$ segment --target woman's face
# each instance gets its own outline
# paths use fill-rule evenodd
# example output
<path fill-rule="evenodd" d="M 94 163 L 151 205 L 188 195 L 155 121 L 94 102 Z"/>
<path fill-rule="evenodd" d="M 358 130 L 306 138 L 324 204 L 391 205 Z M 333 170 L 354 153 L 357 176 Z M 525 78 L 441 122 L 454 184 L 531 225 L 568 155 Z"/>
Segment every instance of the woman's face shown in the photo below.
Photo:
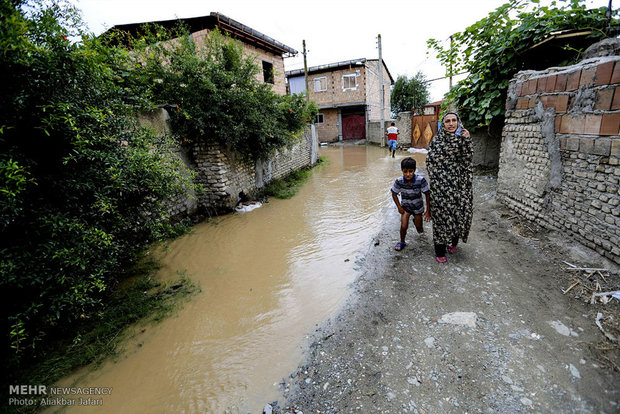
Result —
<path fill-rule="evenodd" d="M 444 124 L 446 129 L 449 133 L 453 133 L 457 130 L 458 126 L 458 121 L 457 116 L 453 114 L 450 114 L 446 116 L 444 120 Z"/>

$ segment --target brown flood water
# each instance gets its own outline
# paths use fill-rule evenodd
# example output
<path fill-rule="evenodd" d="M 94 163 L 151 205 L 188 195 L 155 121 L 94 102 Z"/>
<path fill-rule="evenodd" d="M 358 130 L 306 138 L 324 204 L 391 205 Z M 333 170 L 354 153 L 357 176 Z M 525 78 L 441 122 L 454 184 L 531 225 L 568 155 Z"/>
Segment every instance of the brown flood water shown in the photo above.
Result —
<path fill-rule="evenodd" d="M 389 188 L 400 172 L 400 161 L 405 155 L 394 158 L 387 157 L 387 149 L 370 146 L 339 146 L 320 149 L 320 154 L 328 159 L 328 164 L 315 169 L 306 185 L 290 200 L 271 199 L 269 203 L 250 212 L 227 215 L 195 226 L 192 232 L 154 253 L 164 265 L 156 277 L 162 280 L 174 280 L 181 271 L 201 286 L 202 291 L 194 296 L 174 315 L 124 343 L 125 351 L 117 361 L 110 361 L 97 371 L 87 369 L 61 381 L 61 386 L 86 387 L 112 387 L 111 395 L 93 396 L 104 400 L 101 407 L 74 406 L 66 411 L 72 413 L 200 413 L 245 412 L 260 413 L 265 403 L 279 398 L 278 383 L 302 362 L 302 346 L 306 335 L 341 306 L 348 294 L 348 287 L 358 275 L 356 260 L 362 257 L 383 223 L 382 208 L 391 203 Z M 423 166 L 424 154 L 414 154 L 419 164 Z"/>

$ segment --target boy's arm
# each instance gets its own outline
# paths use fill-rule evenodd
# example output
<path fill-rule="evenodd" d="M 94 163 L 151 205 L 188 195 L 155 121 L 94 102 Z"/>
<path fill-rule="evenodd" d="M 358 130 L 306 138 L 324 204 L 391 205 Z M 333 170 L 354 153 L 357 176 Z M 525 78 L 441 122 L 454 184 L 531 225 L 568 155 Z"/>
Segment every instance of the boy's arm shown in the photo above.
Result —
<path fill-rule="evenodd" d="M 404 214 L 404 210 L 401 205 L 398 198 L 397 194 L 391 191 L 392 197 L 396 205 L 398 210 L 401 215 Z"/>
<path fill-rule="evenodd" d="M 428 221 L 432 220 L 431 211 L 430 192 L 431 191 L 424 193 L 425 194 L 426 202 L 426 209 L 424 213 L 424 218 L 427 222 Z"/>

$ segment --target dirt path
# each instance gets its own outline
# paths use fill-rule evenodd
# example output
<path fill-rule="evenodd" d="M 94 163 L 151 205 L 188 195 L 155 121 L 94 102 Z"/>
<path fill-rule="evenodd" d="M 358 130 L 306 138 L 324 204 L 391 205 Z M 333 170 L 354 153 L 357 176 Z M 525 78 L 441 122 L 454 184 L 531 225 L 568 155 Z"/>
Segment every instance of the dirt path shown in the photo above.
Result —
<path fill-rule="evenodd" d="M 447 266 L 436 263 L 432 254 L 432 236 L 429 225 L 425 225 L 427 232 L 421 237 L 410 230 L 407 248 L 397 254 L 392 248 L 398 237 L 399 218 L 395 209 L 389 209 L 387 224 L 360 265 L 365 272 L 354 285 L 355 294 L 339 315 L 318 329 L 308 351 L 307 362 L 282 383 L 284 399 L 274 406 L 274 412 L 335 413 L 360 412 L 402 413 L 518 413 L 522 412 L 603 413 L 620 412 L 620 375 L 596 360 L 588 345 L 605 339 L 595 324 L 591 305 L 562 294 L 566 265 L 561 262 L 612 267 L 609 263 L 571 243 L 559 242 L 560 235 L 540 230 L 531 238 L 521 236 L 511 217 L 495 201 L 495 178 L 476 176 L 474 221 L 470 241 L 449 257 Z M 613 277 L 619 277 L 615 266 Z M 618 300 L 606 306 L 617 306 Z"/>

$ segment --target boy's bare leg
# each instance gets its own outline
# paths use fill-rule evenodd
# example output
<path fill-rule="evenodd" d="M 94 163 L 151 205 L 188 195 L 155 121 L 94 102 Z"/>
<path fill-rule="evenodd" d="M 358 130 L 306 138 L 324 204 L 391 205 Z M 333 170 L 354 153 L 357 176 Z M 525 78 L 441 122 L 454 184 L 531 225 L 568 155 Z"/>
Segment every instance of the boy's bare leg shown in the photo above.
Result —
<path fill-rule="evenodd" d="M 424 232 L 423 225 L 423 221 L 421 213 L 416 215 L 414 215 L 414 222 L 416 229 L 418 233 L 422 233 Z"/>
<path fill-rule="evenodd" d="M 405 211 L 401 216 L 400 239 L 401 238 L 401 243 L 405 243 L 406 234 L 408 229 L 409 219 L 411 215 L 409 212 Z"/>

